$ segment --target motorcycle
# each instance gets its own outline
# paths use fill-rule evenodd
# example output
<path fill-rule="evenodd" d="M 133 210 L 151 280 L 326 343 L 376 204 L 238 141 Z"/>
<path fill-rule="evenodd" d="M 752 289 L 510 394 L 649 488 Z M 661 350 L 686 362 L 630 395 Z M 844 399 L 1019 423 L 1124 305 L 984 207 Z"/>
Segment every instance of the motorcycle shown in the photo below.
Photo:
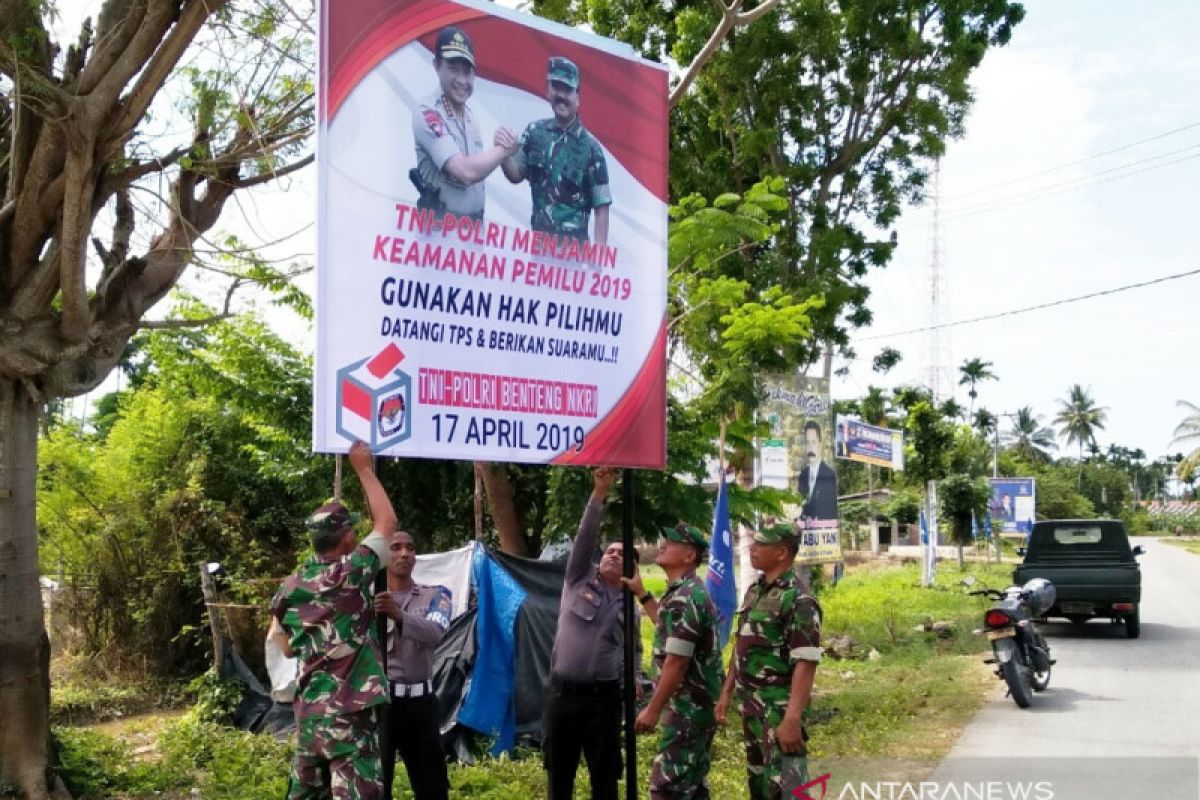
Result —
<path fill-rule="evenodd" d="M 1040 578 L 1034 578 L 1021 587 L 1013 586 L 1002 591 L 985 587 L 967 593 L 973 596 L 984 596 L 997 602 L 988 608 L 984 616 L 984 628 L 973 631 L 977 635 L 986 635 L 992 646 L 993 656 L 984 662 L 996 665 L 996 675 L 1007 684 L 1010 695 L 1019 708 L 1030 707 L 1033 692 L 1043 692 L 1049 685 L 1052 666 L 1056 663 L 1044 638 L 1035 625 L 1034 619 L 1043 615 L 1054 603 L 1055 589 L 1052 583 Z M 969 587 L 975 584 L 974 576 L 968 576 L 962 583 Z"/>

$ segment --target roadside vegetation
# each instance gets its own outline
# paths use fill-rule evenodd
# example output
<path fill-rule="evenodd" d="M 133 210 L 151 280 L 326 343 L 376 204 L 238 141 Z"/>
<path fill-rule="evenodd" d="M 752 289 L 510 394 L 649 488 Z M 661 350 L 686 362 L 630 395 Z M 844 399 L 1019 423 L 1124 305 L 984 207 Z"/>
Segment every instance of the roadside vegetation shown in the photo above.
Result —
<path fill-rule="evenodd" d="M 921 588 L 918 567 L 868 563 L 853 568 L 837 586 L 825 586 L 819 595 L 824 612 L 824 641 L 830 649 L 819 670 L 809 721 L 812 755 L 817 761 L 888 756 L 923 763 L 943 755 L 994 684 L 979 658 L 986 645 L 970 634 L 983 610 L 979 599 L 967 597 L 959 581 L 967 573 L 992 586 L 1002 586 L 1011 575 L 1009 566 L 971 563 L 965 572 L 944 563 L 934 588 Z M 82 726 L 66 717 L 67 709 L 98 709 L 97 717 L 126 716 L 135 710 L 129 699 L 155 700 L 159 694 L 132 683 L 119 691 L 108 691 L 99 683 L 72 682 L 64 677 L 55 690 L 57 767 L 77 798 L 124 798 L 140 800 L 200 797 L 213 800 L 278 800 L 285 792 L 290 743 L 233 729 L 227 725 L 238 696 L 237 685 L 205 678 L 176 691 L 175 697 L 188 700 L 185 712 L 138 714 L 132 721 Z M 485 800 L 527 800 L 545 796 L 545 782 L 538 753 L 519 750 L 516 758 L 487 759 L 471 766 L 457 765 L 451 768 L 452 796 Z M 746 797 L 739 719 L 718 732 L 711 781 L 716 798 Z M 639 738 L 639 776 L 647 776 L 657 740 L 647 735 Z M 647 584 L 658 593 L 665 587 L 660 572 L 647 568 Z M 651 629 L 647 620 L 641 629 L 648 659 Z M 582 770 L 576 797 L 587 797 Z"/>

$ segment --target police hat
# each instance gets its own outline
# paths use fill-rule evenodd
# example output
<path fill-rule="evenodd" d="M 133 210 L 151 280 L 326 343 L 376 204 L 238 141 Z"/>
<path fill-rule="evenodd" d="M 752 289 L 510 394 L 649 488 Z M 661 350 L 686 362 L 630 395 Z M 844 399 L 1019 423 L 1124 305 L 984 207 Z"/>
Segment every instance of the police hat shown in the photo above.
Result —
<path fill-rule="evenodd" d="M 564 57 L 557 56 L 549 58 L 547 76 L 548 80 L 562 83 L 577 91 L 579 85 L 579 70 L 575 63 Z"/>
<path fill-rule="evenodd" d="M 454 59 L 462 59 L 467 61 L 474 67 L 475 59 L 473 45 L 471 41 L 461 29 L 455 26 L 448 26 L 441 29 L 438 35 L 435 47 L 435 54 L 443 60 Z"/>

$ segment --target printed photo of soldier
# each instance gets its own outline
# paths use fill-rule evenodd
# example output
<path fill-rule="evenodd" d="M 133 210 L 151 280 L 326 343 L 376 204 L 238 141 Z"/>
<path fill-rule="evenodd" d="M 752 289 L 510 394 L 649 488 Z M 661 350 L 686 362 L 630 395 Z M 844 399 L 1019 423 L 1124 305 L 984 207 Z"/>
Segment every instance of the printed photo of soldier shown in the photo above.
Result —
<path fill-rule="evenodd" d="M 417 166 L 409 171 L 409 179 L 420 194 L 417 207 L 479 220 L 484 216 L 486 196 L 483 180 L 515 151 L 517 143 L 514 133 L 501 126 L 494 137 L 508 146 L 497 144 L 485 149 L 475 114 L 468 102 L 474 91 L 476 75 L 476 53 L 471 39 L 459 27 L 447 26 L 439 32 L 434 49 L 434 69 L 438 79 L 438 90 L 417 104 L 412 116 Z"/>
<path fill-rule="evenodd" d="M 549 59 L 547 70 L 547 98 L 554 116 L 528 124 L 511 156 L 502 161 L 502 171 L 513 184 L 529 181 L 532 204 L 530 227 L 534 230 L 604 245 L 608 242 L 609 214 L 612 198 L 605 156 L 600 143 L 583 125 L 579 117 L 581 97 L 581 77 L 577 65 L 566 57 L 554 56 Z M 506 130 L 496 133 L 496 146 L 507 146 Z M 594 222 L 589 237 L 589 221 L 593 216 Z"/>

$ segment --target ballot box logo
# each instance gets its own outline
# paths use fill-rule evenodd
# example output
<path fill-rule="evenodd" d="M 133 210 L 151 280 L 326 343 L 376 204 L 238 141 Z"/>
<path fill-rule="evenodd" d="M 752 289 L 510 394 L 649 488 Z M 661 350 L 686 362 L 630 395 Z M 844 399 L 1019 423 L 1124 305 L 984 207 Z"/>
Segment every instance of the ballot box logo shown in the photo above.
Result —
<path fill-rule="evenodd" d="M 372 357 L 361 359 L 337 370 L 337 432 L 348 440 L 364 440 L 376 451 L 407 440 L 411 435 L 411 377 L 398 367 L 406 356 L 393 342 Z"/>

